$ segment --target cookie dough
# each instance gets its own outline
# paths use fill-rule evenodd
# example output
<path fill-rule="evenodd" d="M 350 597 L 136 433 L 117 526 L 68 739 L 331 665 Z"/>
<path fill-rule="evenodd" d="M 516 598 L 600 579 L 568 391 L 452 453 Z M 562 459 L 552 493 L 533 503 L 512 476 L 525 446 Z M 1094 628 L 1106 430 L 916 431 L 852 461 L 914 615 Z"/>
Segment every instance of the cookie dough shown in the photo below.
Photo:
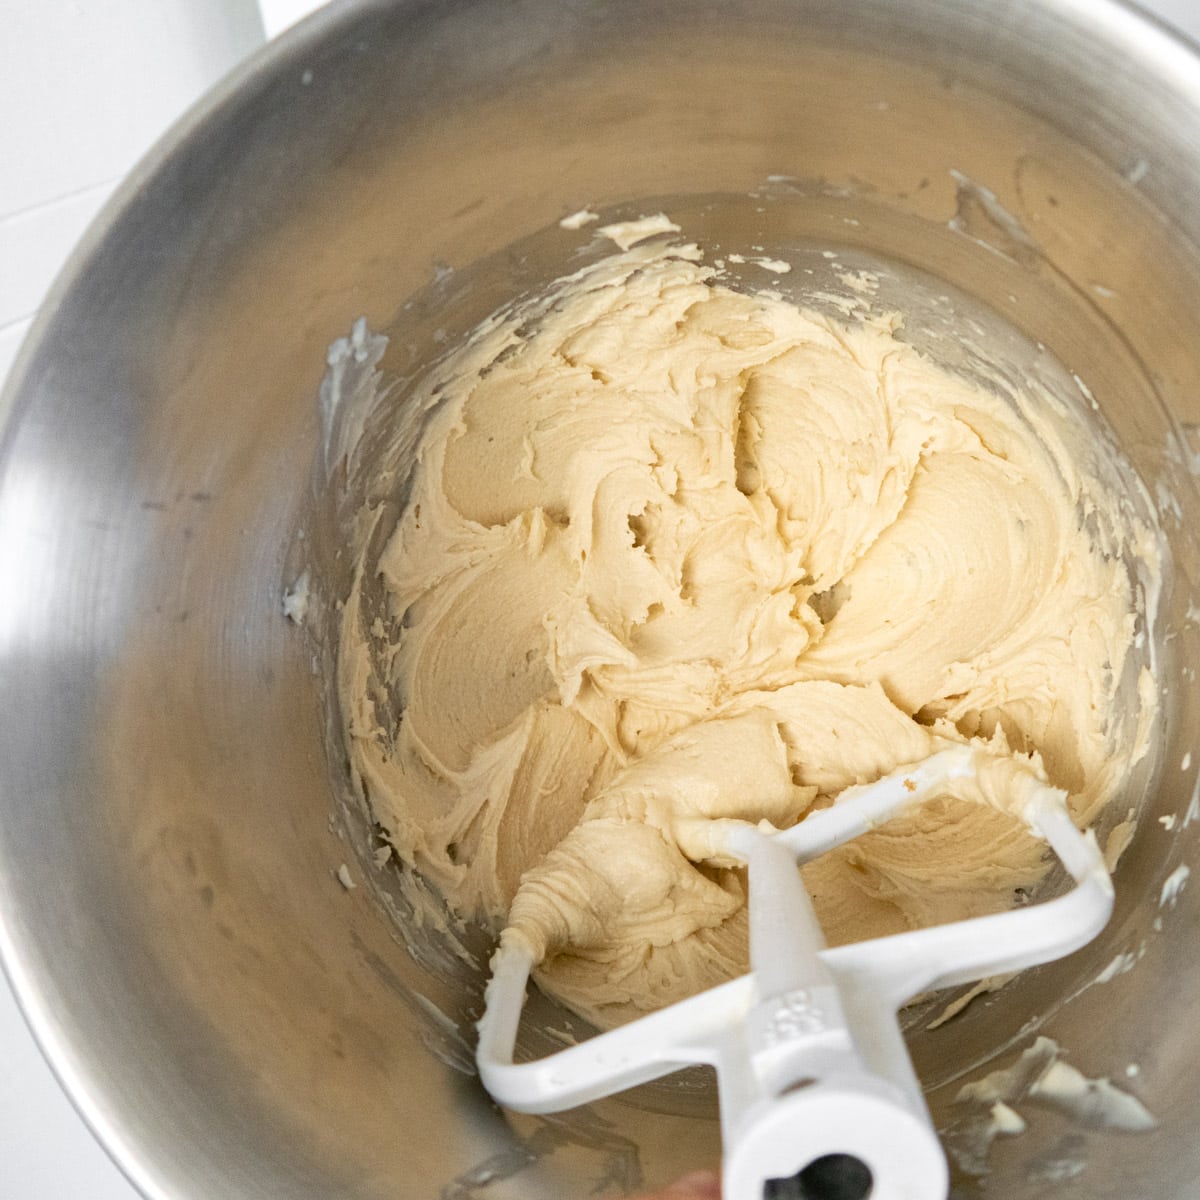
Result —
<path fill-rule="evenodd" d="M 788 827 L 841 792 L 955 742 L 976 739 L 1069 791 L 1078 823 L 1092 823 L 1144 750 L 1155 697 L 1138 647 L 1146 638 L 1127 561 L 1137 553 L 1153 571 L 1152 541 L 1111 485 L 1078 466 L 1061 410 L 1034 386 L 1014 396 L 946 372 L 905 343 L 897 317 L 837 321 L 777 296 L 733 291 L 691 246 L 621 240 L 618 252 L 490 320 L 428 376 L 396 411 L 398 436 L 417 440 L 417 464 L 383 553 L 364 557 L 344 615 L 339 680 L 352 766 L 399 857 L 436 887 L 456 914 L 513 928 L 537 949 L 541 986 L 603 1026 L 666 1004 L 746 969 L 745 873 L 707 854 L 704 820 L 733 817 Z M 1044 876 L 1046 859 L 1019 819 L 963 785 L 803 869 L 826 935 L 833 944 L 1002 909 Z"/>

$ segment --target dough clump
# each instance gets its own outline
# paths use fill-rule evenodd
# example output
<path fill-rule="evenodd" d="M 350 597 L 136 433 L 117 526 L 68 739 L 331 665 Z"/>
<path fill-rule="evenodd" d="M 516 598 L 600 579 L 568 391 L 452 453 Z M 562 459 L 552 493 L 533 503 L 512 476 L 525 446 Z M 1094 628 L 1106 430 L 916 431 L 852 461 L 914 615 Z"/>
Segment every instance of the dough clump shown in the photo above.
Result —
<path fill-rule="evenodd" d="M 746 966 L 745 873 L 706 851 L 705 821 L 725 817 L 788 827 L 855 785 L 970 739 L 1067 789 L 1077 822 L 1091 824 L 1142 753 L 1154 696 L 1138 657 L 1137 593 L 1124 558 L 1144 534 L 1105 485 L 1079 467 L 1035 387 L 1015 398 L 943 370 L 900 339 L 896 318 L 838 321 L 778 298 L 732 291 L 690 246 L 637 245 L 559 281 L 545 296 L 494 316 L 406 398 L 396 420 L 419 432 L 416 470 L 383 551 L 363 560 L 344 620 L 339 682 L 353 768 L 397 855 L 437 888 L 455 913 L 512 929 L 536 950 L 540 985 L 601 1025 L 611 1025 L 739 974 Z M 1019 818 L 960 780 L 946 795 L 805 867 L 804 877 L 831 944 L 1002 910 L 1045 875 L 1046 858 Z"/>

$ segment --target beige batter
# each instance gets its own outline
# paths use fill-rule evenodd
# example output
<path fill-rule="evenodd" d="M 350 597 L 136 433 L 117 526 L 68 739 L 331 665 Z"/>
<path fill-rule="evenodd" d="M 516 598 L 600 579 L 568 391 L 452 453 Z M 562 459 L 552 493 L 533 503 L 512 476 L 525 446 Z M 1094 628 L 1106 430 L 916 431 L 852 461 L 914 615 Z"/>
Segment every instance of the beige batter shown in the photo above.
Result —
<path fill-rule="evenodd" d="M 1155 695 L 1140 657 L 1136 596 L 1122 554 L 1153 558 L 1153 538 L 1112 503 L 1112 487 L 1081 473 L 1036 391 L 1013 402 L 941 370 L 898 338 L 895 319 L 838 323 L 777 298 L 731 291 L 692 247 L 641 243 L 622 226 L 619 253 L 560 282 L 544 299 L 492 319 L 406 402 L 402 420 L 422 423 L 418 466 L 407 503 L 378 561 L 365 562 L 345 611 L 340 683 L 353 765 L 398 854 L 438 888 L 455 912 L 516 928 L 539 952 L 541 986 L 605 1026 L 687 995 L 746 969 L 745 874 L 708 854 L 703 818 L 739 818 L 787 827 L 856 784 L 973 738 L 1068 790 L 1078 823 L 1090 824 L 1144 750 Z M 958 790 L 804 868 L 820 919 L 832 944 L 1005 908 L 1045 874 L 1045 857 L 1020 821 L 957 784 Z M 363 590 L 383 582 L 387 619 L 364 617 Z"/>

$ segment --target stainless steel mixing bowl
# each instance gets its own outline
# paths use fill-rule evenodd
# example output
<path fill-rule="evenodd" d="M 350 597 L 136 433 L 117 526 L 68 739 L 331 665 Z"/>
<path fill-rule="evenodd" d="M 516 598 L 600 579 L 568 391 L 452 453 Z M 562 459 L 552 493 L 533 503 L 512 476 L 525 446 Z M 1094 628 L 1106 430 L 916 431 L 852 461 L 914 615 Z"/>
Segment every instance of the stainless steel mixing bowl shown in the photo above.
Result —
<path fill-rule="evenodd" d="M 910 1044 L 942 1127 L 960 1121 L 959 1083 L 1025 1046 L 1038 1019 L 1085 1074 L 1117 1076 L 1161 1121 L 1156 1133 L 1119 1136 L 1038 1112 L 1028 1132 L 993 1148 L 985 1194 L 1010 1200 L 1056 1195 L 1182 1200 L 1200 1190 L 1200 1139 L 1194 1137 L 1200 887 L 1161 907 L 1163 881 L 1197 853 L 1196 640 L 1199 507 L 1187 439 L 1200 402 L 1200 58 L 1146 18 L 1109 0 L 417 0 L 335 4 L 259 55 L 179 125 L 122 189 L 59 281 L 10 381 L 0 471 L 1 939 L 4 963 L 43 1046 L 82 1111 L 146 1195 L 167 1200 L 567 1197 L 618 1193 L 715 1160 L 719 1142 L 703 1087 L 649 1090 L 559 1118 L 506 1119 L 467 1072 L 479 977 L 400 934 L 382 886 L 342 887 L 337 868 L 371 879 L 369 832 L 345 793 L 345 764 L 327 752 L 321 648 L 282 618 L 280 596 L 305 559 L 299 529 L 326 555 L 325 590 L 336 589 L 337 562 L 313 471 L 322 434 L 316 399 L 327 345 L 360 316 L 391 337 L 384 365 L 403 377 L 443 338 L 562 266 L 575 242 L 543 236 L 518 253 L 504 249 L 585 204 L 651 212 L 650 197 L 742 196 L 705 210 L 738 237 L 813 238 L 921 267 L 1001 312 L 1081 377 L 1156 496 L 1175 557 L 1163 598 L 1162 732 L 1154 779 L 1127 797 L 1145 810 L 1118 873 L 1118 910 L 1100 945 L 1025 977 L 933 1033 L 915 1021 Z M 1077 993 L 1120 953 L 1134 968 Z M 981 1178 L 959 1170 L 956 1195 L 980 1195 Z"/>

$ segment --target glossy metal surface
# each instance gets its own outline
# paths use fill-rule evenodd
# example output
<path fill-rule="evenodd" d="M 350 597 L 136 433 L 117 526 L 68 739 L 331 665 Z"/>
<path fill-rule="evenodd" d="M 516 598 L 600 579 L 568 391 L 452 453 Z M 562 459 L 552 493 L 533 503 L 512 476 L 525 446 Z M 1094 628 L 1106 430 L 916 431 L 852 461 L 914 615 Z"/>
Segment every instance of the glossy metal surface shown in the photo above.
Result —
<path fill-rule="evenodd" d="M 1196 491 L 1172 423 L 1200 424 L 1200 59 L 1130 10 L 1094 0 L 855 0 L 621 0 L 344 4 L 307 22 L 234 76 L 135 173 L 60 283 L 9 386 L 0 485 L 0 949 L 32 1022 L 78 1103 L 147 1195 L 163 1200 L 560 1198 L 622 1192 L 712 1160 L 717 1136 L 702 1099 L 685 1090 L 640 1093 L 559 1118 L 504 1118 L 467 1073 L 478 974 L 408 950 L 372 887 L 342 888 L 339 865 L 367 880 L 339 759 L 326 757 L 319 651 L 281 616 L 280 596 L 298 568 L 297 530 L 328 543 L 311 487 L 320 434 L 316 397 L 328 344 L 360 316 L 392 336 L 384 365 L 405 374 L 435 342 L 560 266 L 573 242 L 508 257 L 499 251 L 576 209 L 667 196 L 770 193 L 724 217 L 738 236 L 821 237 L 918 265 L 993 306 L 1078 372 L 1163 505 L 1177 568 L 1165 595 L 1163 750 L 1136 839 L 1119 867 L 1117 915 L 1097 946 L 1034 973 L 934 1033 L 917 1026 L 910 1042 L 939 1123 L 954 1125 L 959 1078 L 1011 1044 L 1037 1015 L 1086 1074 L 1120 1076 L 1161 1120 L 1157 1133 L 1117 1138 L 1046 1116 L 993 1150 L 987 1195 L 1023 1200 L 1054 1194 L 1077 1161 L 1088 1197 L 1185 1200 L 1200 1180 L 1191 1085 L 1200 1057 L 1192 1000 L 1200 987 L 1199 887 L 1159 910 L 1163 880 L 1196 853 L 1200 825 L 1184 822 L 1197 782 Z M 1133 970 L 1069 998 L 1121 953 L 1143 956 Z M 980 1195 L 978 1180 L 960 1172 L 957 1195 Z M 329 587 L 341 568 L 326 545 Z"/>

